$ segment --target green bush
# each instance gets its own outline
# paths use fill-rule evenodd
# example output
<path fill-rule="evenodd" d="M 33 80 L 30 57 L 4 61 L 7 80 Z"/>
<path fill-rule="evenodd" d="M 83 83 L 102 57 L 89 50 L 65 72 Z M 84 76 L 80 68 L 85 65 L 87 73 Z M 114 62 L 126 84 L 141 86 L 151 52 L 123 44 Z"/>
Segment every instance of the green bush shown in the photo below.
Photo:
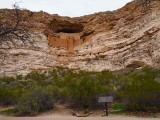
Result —
<path fill-rule="evenodd" d="M 18 115 L 35 115 L 39 113 L 40 112 L 46 111 L 52 109 L 54 104 L 52 103 L 54 103 L 53 98 L 50 92 L 46 91 L 44 90 L 46 89 L 36 89 L 32 91 L 27 94 L 23 95 L 20 99 L 18 103 L 16 108 L 18 113 Z"/>
<path fill-rule="evenodd" d="M 20 75 L 16 75 L 16 79 L 18 80 L 22 80 L 23 79 L 23 75 L 19 74 Z"/>
<path fill-rule="evenodd" d="M 6 82 L 8 84 L 16 79 L 14 77 L 10 77 L 4 76 L 5 77 L 1 77 L 0 80 L 2 82 Z"/>
<path fill-rule="evenodd" d="M 123 92 L 123 95 L 126 100 L 126 106 L 128 110 L 137 111 L 160 111 L 160 82 L 155 79 L 156 78 L 156 74 L 150 69 L 146 68 L 144 69 L 138 73 L 134 73 L 129 76 L 128 77 L 128 82 L 126 84 L 125 88 Z"/>
<path fill-rule="evenodd" d="M 121 111 L 125 109 L 123 104 L 121 103 L 114 103 L 112 107 L 113 109 L 113 110 L 117 111 Z"/>
<path fill-rule="evenodd" d="M 24 91 L 26 91 L 28 90 L 24 88 L 26 87 L 22 84 L 21 83 L 21 82 L 12 77 L 3 77 L 1 78 L 0 79 L 0 105 L 13 105 L 17 103 L 17 101 L 22 94 L 26 92 Z"/>
<path fill-rule="evenodd" d="M 143 68 L 145 69 L 128 69 L 117 71 L 111 72 L 107 71 L 97 72 L 90 72 L 82 71 L 76 72 L 72 70 L 68 69 L 61 68 L 57 68 L 51 71 L 43 73 L 36 72 L 32 72 L 25 76 L 19 75 L 15 77 L 4 77 L 0 78 L 0 105 L 13 105 L 17 104 L 17 110 L 20 115 L 34 115 L 49 109 L 53 108 L 53 100 L 59 103 L 66 103 L 75 106 L 79 106 L 84 108 L 84 110 L 89 110 L 89 108 L 96 108 L 101 106 L 97 101 L 99 96 L 105 96 L 114 95 L 114 100 L 122 105 L 117 105 L 112 108 L 117 109 L 121 108 L 123 104 L 123 109 L 135 111 L 160 111 L 160 69 Z"/>
<path fill-rule="evenodd" d="M 32 72 L 28 74 L 25 76 L 25 79 L 30 80 L 40 81 L 43 80 L 47 79 L 47 78 L 46 74 L 37 72 Z"/>
<path fill-rule="evenodd" d="M 12 105 L 15 101 L 13 99 L 13 93 L 11 91 L 4 88 L 0 87 L 0 105 Z"/>
<path fill-rule="evenodd" d="M 71 101 L 78 105 L 82 105 L 83 107 L 84 108 L 95 107 L 97 104 L 98 97 L 105 92 L 105 93 L 109 92 L 104 88 L 106 88 L 108 83 L 106 83 L 103 87 L 101 84 L 100 80 L 98 80 L 98 76 L 95 74 L 87 72 L 81 72 L 75 76 L 71 79 L 71 77 L 67 77 L 66 79 L 66 83 L 65 83 L 67 87 L 68 93 L 68 95 L 71 99 Z"/>

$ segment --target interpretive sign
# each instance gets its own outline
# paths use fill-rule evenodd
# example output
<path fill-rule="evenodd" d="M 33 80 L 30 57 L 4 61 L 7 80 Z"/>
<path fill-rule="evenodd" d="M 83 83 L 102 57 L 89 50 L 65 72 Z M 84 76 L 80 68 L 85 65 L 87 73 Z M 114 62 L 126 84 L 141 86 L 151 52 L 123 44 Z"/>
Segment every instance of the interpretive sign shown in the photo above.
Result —
<path fill-rule="evenodd" d="M 107 102 L 108 103 L 112 103 L 113 101 L 113 96 L 108 96 L 110 97 L 99 97 L 99 98 L 98 102 L 103 103 Z"/>
<path fill-rule="evenodd" d="M 98 102 L 101 103 L 105 103 L 106 114 L 108 117 L 108 107 L 107 103 L 112 103 L 113 101 L 113 96 L 109 96 L 107 97 L 99 97 L 99 98 Z"/>

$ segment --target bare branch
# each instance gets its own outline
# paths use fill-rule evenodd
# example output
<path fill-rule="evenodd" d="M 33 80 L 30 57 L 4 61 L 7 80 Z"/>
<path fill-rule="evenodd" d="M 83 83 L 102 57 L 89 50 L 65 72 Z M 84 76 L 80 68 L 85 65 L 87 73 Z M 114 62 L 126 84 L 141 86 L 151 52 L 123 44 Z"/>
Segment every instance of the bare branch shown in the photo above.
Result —
<path fill-rule="evenodd" d="M 30 40 L 31 36 L 30 33 L 32 28 L 33 27 L 28 24 L 26 24 L 28 19 L 30 18 L 32 13 L 29 10 L 27 14 L 24 14 L 23 11 L 21 11 L 18 5 L 19 2 L 18 2 L 13 5 L 14 9 L 12 10 L 6 10 L 2 12 L 1 10 L 0 15 L 0 45 L 5 42 L 7 43 L 10 42 L 13 44 L 16 44 L 13 39 L 21 40 L 20 41 L 24 44 L 28 43 L 32 43 L 31 38 Z"/>

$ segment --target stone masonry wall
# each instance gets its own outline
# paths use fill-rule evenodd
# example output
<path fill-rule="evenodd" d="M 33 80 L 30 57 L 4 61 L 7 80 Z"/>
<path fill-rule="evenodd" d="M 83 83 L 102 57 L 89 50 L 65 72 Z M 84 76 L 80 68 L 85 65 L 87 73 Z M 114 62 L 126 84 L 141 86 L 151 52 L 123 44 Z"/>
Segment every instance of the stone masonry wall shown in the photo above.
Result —
<path fill-rule="evenodd" d="M 70 53 L 74 53 L 74 47 L 78 46 L 83 44 L 85 42 L 82 40 L 80 40 L 80 35 L 78 34 L 72 34 L 74 33 L 70 34 L 64 33 L 60 33 L 60 38 L 52 36 L 50 36 L 48 37 L 49 43 L 47 44 L 51 47 L 63 47 L 67 48 L 69 54 Z"/>

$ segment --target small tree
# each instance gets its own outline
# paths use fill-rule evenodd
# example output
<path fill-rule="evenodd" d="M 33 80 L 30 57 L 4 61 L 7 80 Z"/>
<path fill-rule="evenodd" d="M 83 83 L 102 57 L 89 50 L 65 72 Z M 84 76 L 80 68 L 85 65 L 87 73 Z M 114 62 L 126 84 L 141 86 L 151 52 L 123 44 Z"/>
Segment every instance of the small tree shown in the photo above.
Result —
<path fill-rule="evenodd" d="M 21 11 L 18 5 L 18 3 L 15 3 L 13 6 L 14 9 L 12 10 L 1 10 L 0 13 L 0 46 L 3 42 L 4 43 L 9 45 L 9 43 L 15 44 L 14 39 L 22 40 L 20 41 L 24 43 L 24 44 L 28 42 L 30 43 L 32 42 L 30 38 L 31 36 L 29 32 L 30 31 L 32 26 L 30 26 L 26 24 L 27 20 L 31 17 L 33 13 L 32 13 L 28 11 L 27 10 L 27 14 L 23 14 L 23 11 Z"/>

